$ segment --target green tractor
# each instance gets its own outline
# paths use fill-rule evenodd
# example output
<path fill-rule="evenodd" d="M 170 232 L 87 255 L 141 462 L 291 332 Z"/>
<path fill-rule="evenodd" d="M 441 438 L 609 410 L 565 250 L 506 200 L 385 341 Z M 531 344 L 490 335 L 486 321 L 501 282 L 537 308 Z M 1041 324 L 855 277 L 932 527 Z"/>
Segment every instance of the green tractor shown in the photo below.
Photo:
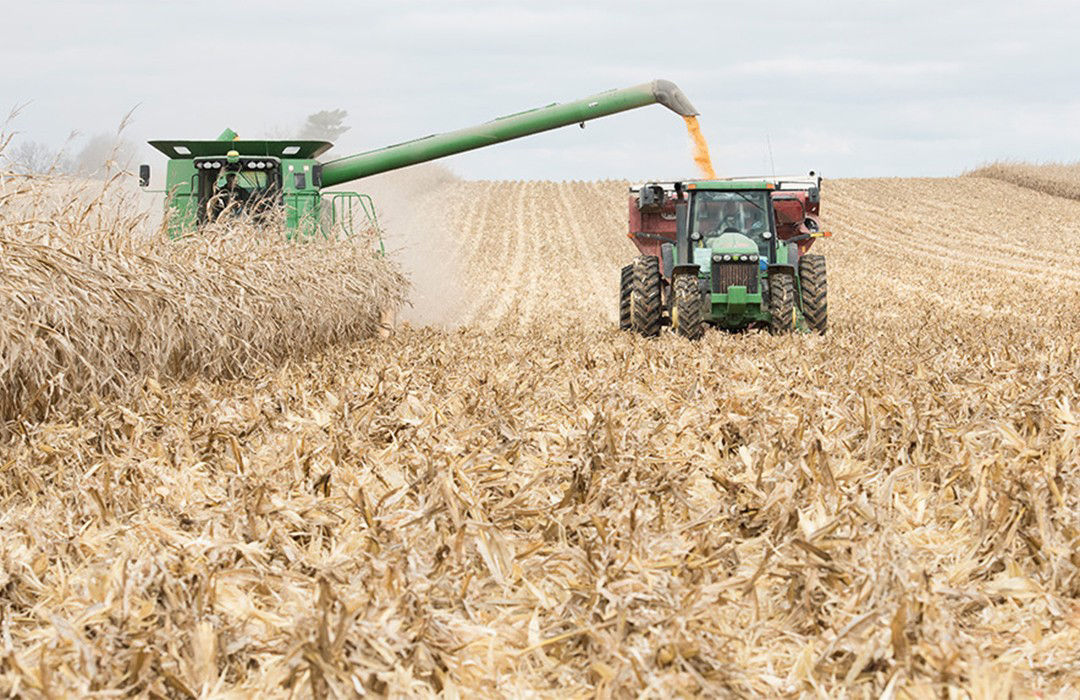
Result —
<path fill-rule="evenodd" d="M 665 325 L 683 337 L 700 339 L 706 326 L 738 331 L 759 326 L 777 334 L 798 330 L 825 334 L 827 327 L 827 290 L 825 256 L 807 252 L 816 238 L 831 236 L 818 225 L 821 178 L 811 171 L 809 177 L 758 179 L 727 179 L 645 184 L 630 189 L 630 236 L 642 255 L 620 272 L 620 328 L 655 337 Z"/>

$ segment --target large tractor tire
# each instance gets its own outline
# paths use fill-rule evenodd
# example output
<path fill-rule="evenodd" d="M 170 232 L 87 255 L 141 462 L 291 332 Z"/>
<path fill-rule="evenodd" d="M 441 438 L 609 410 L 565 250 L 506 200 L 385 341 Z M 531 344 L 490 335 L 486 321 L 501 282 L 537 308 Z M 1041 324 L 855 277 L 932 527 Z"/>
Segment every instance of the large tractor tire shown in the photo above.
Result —
<path fill-rule="evenodd" d="M 662 323 L 662 283 L 657 256 L 640 256 L 635 261 L 633 267 L 633 286 L 631 302 L 631 328 L 645 337 L 654 337 L 659 334 Z"/>
<path fill-rule="evenodd" d="M 812 331 L 823 334 L 827 331 L 827 286 L 825 256 L 816 254 L 806 254 L 799 260 L 799 268 L 802 308 L 807 325 Z"/>
<path fill-rule="evenodd" d="M 634 267 L 632 264 L 625 266 L 621 269 L 620 284 L 619 325 L 620 330 L 629 330 L 631 327 L 631 305 L 633 293 L 634 279 Z"/>
<path fill-rule="evenodd" d="M 702 317 L 702 296 L 698 283 L 697 277 L 693 275 L 683 274 L 675 277 L 673 284 L 673 299 L 671 316 L 673 330 L 678 334 L 692 340 L 697 340 L 702 337 L 704 330 L 704 325 Z"/>
<path fill-rule="evenodd" d="M 782 334 L 791 333 L 795 326 L 795 292 L 794 279 L 789 275 L 780 273 L 770 274 L 769 285 L 770 295 L 769 299 L 770 329 L 771 334 Z"/>

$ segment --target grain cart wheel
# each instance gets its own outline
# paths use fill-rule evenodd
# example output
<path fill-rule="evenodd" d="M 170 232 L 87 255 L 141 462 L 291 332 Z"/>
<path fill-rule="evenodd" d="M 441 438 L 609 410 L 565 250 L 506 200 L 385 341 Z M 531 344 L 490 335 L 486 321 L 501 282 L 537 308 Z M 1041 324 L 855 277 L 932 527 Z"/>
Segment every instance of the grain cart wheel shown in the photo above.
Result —
<path fill-rule="evenodd" d="M 672 327 L 679 335 L 694 340 L 700 339 L 704 331 L 704 325 L 702 319 L 702 296 L 696 275 L 683 274 L 675 277 L 673 286 Z"/>
<path fill-rule="evenodd" d="M 621 269 L 620 284 L 619 325 L 620 330 L 629 330 L 631 327 L 631 304 L 634 276 L 634 267 L 632 264 L 625 266 Z"/>
<path fill-rule="evenodd" d="M 770 295 L 769 299 L 770 329 L 771 334 L 784 334 L 792 332 L 795 326 L 795 294 L 793 278 L 789 275 L 780 273 L 773 273 L 769 280 Z"/>
<path fill-rule="evenodd" d="M 657 256 L 640 256 L 635 261 L 633 267 L 633 287 L 631 301 L 631 328 L 645 337 L 656 337 L 659 333 L 662 320 L 662 285 Z"/>
<path fill-rule="evenodd" d="M 825 256 L 816 254 L 806 254 L 799 260 L 799 270 L 802 299 L 802 310 L 808 326 L 812 331 L 823 334 L 827 331 L 827 286 Z"/>

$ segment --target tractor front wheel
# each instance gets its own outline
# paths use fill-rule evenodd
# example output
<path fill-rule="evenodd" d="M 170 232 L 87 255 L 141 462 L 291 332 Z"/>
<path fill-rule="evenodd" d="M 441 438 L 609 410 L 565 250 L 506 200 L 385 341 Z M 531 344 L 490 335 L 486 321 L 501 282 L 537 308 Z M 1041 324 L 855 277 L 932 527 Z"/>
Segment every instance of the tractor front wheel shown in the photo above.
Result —
<path fill-rule="evenodd" d="M 629 330 L 631 327 L 631 306 L 633 293 L 634 279 L 634 267 L 632 264 L 625 266 L 621 269 L 620 284 L 619 325 L 620 330 Z"/>
<path fill-rule="evenodd" d="M 769 299 L 770 329 L 771 334 L 782 334 L 791 333 L 795 326 L 795 292 L 793 278 L 789 275 L 780 273 L 770 274 L 769 285 L 770 295 Z"/>
<path fill-rule="evenodd" d="M 673 285 L 672 326 L 676 333 L 691 340 L 698 340 L 703 336 L 704 326 L 702 318 L 702 296 L 696 276 L 684 274 L 676 276 Z"/>
<path fill-rule="evenodd" d="M 635 261 L 633 267 L 633 284 L 630 313 L 631 328 L 645 337 L 654 337 L 659 334 L 662 322 L 662 283 L 657 256 L 640 256 Z"/>
<path fill-rule="evenodd" d="M 802 310 L 808 326 L 812 331 L 823 334 L 827 331 L 827 288 L 825 256 L 816 254 L 806 254 L 799 261 L 799 270 L 802 299 Z"/>

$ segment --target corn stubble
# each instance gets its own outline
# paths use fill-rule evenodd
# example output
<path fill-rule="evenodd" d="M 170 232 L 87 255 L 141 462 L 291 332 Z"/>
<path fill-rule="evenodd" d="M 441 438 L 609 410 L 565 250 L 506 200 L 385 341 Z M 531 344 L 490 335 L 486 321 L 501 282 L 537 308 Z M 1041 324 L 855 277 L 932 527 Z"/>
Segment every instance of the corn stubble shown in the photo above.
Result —
<path fill-rule="evenodd" d="M 89 385 L 80 410 L 21 425 L 2 453 L 0 687 L 11 694 L 86 694 L 107 689 L 175 697 L 223 695 L 560 695 L 943 695 L 960 689 L 979 697 L 1067 691 L 1080 675 L 1080 497 L 1078 493 L 1080 274 L 1055 251 L 1080 239 L 1080 203 L 1053 200 L 992 179 L 864 180 L 826 183 L 831 318 L 828 337 L 709 333 L 697 344 L 670 335 L 649 341 L 613 330 L 617 270 L 633 253 L 624 233 L 625 183 L 457 183 L 430 201 L 457 198 L 447 225 L 460 239 L 457 267 L 471 271 L 456 330 L 403 327 L 388 339 L 365 339 L 232 381 L 145 382 L 121 399 L 95 399 Z"/>

